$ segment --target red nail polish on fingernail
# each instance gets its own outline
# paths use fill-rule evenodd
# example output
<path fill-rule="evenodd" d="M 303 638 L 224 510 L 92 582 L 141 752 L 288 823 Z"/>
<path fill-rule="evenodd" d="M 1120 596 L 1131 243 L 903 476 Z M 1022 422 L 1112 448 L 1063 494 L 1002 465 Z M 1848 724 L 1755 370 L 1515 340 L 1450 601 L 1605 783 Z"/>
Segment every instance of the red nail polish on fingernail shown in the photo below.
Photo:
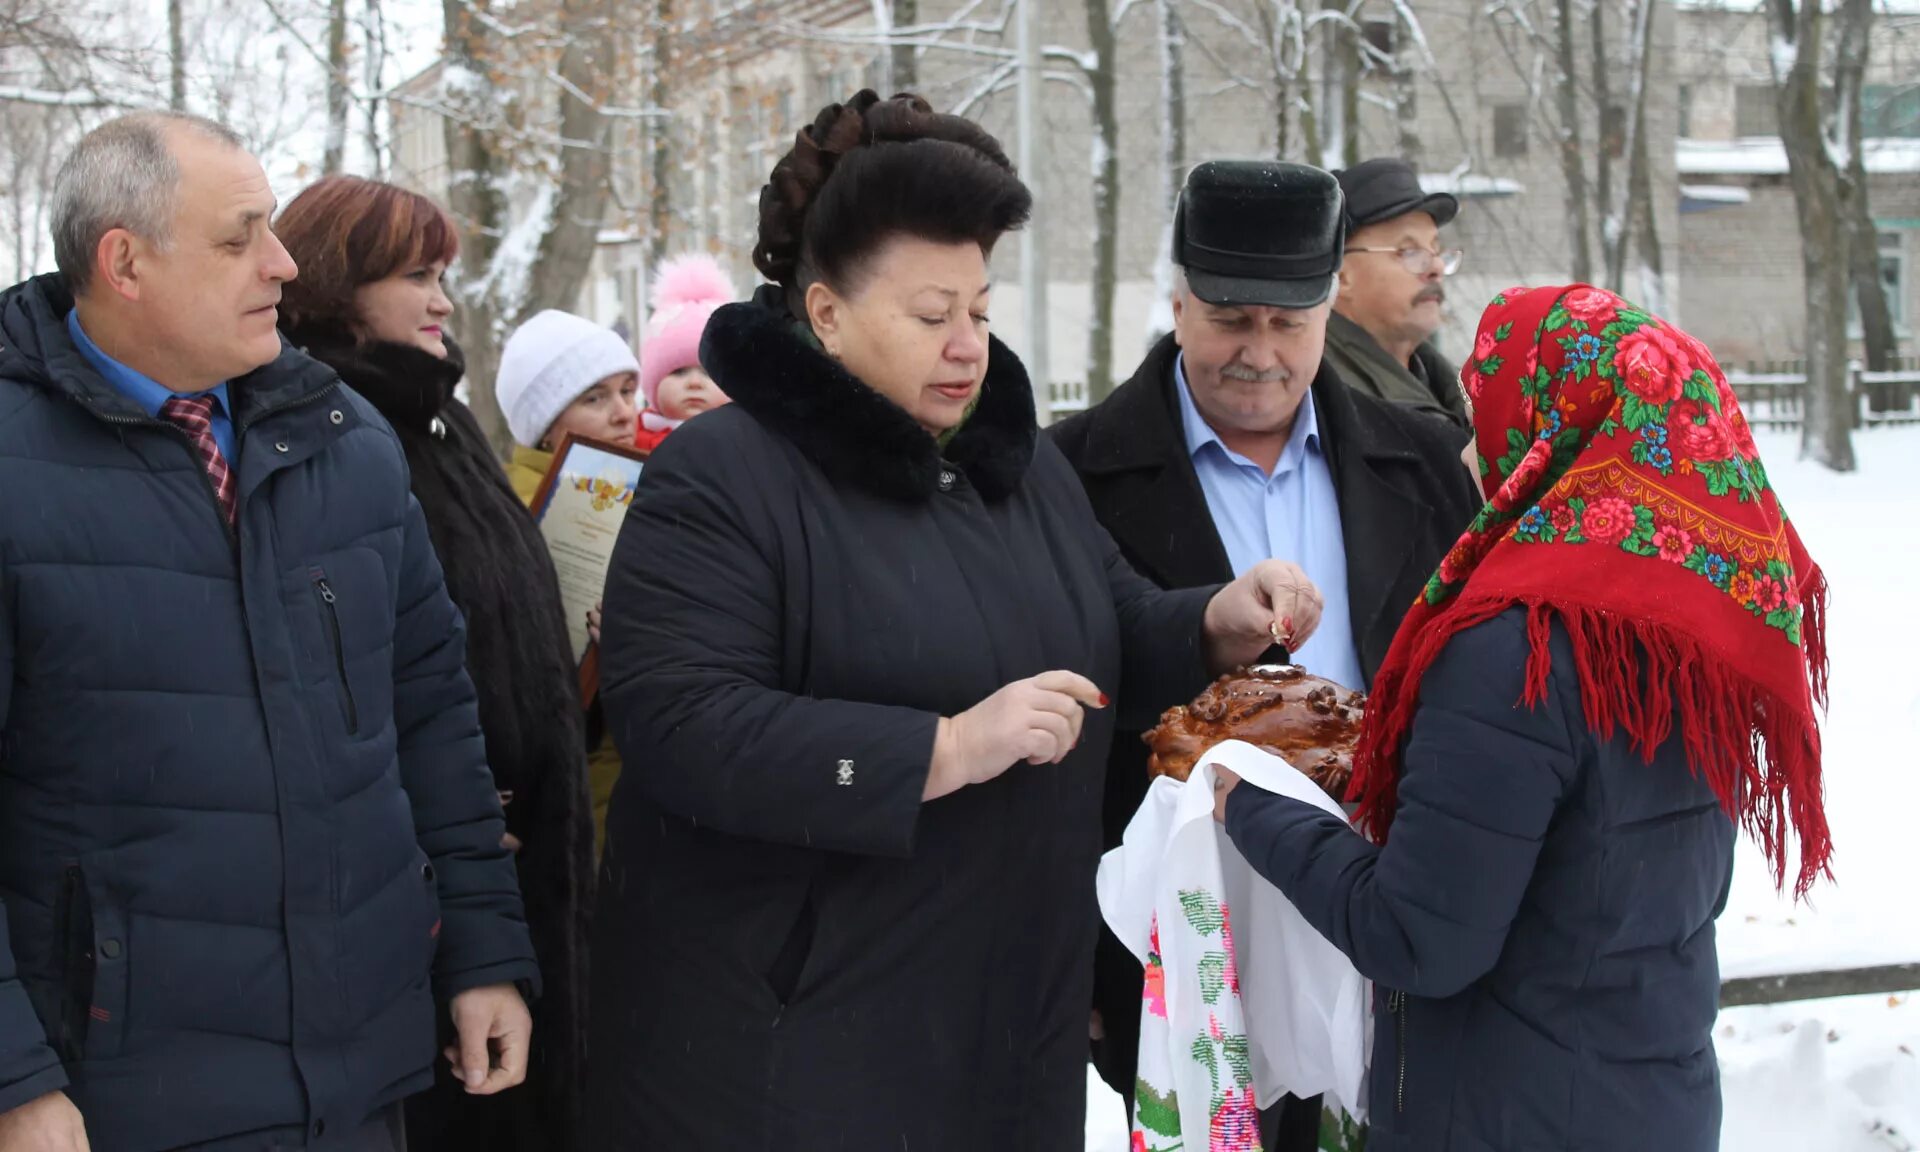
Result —
<path fill-rule="evenodd" d="M 1283 631 L 1290 634 L 1293 630 L 1293 622 L 1290 617 L 1283 617 L 1281 623 Z"/>
<path fill-rule="evenodd" d="M 1108 707 L 1110 702 L 1109 698 L 1105 693 L 1101 693 L 1098 697 L 1098 706 L 1102 708 Z"/>

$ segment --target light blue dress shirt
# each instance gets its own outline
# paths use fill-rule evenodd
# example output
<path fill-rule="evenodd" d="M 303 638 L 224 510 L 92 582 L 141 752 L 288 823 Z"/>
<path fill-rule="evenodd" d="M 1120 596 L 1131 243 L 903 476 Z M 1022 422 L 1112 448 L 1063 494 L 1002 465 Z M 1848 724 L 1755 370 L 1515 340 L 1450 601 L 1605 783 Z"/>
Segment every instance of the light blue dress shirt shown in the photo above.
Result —
<path fill-rule="evenodd" d="M 76 309 L 68 313 L 66 323 L 72 340 L 84 358 L 110 384 L 150 416 L 160 420 L 163 403 L 177 395 L 189 395 L 175 392 L 115 360 L 102 351 L 83 330 Z M 230 468 L 238 469 L 235 451 L 235 431 L 232 420 L 227 383 L 223 382 L 210 390 L 192 395 L 210 395 L 214 400 L 210 422 L 212 434 Z"/>
<path fill-rule="evenodd" d="M 1291 653 L 1295 662 L 1317 675 L 1357 690 L 1366 686 L 1352 632 L 1345 548 L 1336 490 L 1321 442 L 1311 392 L 1303 399 L 1289 439 L 1271 476 L 1251 459 L 1228 449 L 1195 407 L 1181 357 L 1176 359 L 1175 378 L 1186 443 L 1215 526 L 1237 577 L 1267 558 L 1291 561 L 1306 571 L 1325 601 L 1322 617 L 1315 635 Z"/>

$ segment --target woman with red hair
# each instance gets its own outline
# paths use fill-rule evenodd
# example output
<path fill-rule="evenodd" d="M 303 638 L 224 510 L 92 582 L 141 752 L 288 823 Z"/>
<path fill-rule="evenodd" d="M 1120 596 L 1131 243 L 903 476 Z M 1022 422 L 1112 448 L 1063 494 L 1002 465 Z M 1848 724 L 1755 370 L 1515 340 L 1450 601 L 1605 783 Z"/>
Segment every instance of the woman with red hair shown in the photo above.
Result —
<path fill-rule="evenodd" d="M 1352 788 L 1369 841 L 1317 808 L 1222 779 L 1216 810 L 1239 851 L 1377 986 L 1368 1145 L 1374 1152 L 1483 1152 L 1526 1148 L 1715 1152 L 1722 1113 L 1712 1031 L 1720 992 L 1713 922 L 1726 903 L 1737 826 L 1757 837 L 1779 881 L 1803 895 L 1828 870 L 1817 711 L 1825 697 L 1824 580 L 1782 512 L 1731 389 L 1708 351 L 1686 334 L 1604 290 L 1577 287 L 1508 291 L 1488 308 L 1463 379 L 1476 437 L 1465 453 L 1489 502 L 1445 559 L 1399 630 L 1373 687 Z"/>
<path fill-rule="evenodd" d="M 432 1091 L 407 1101 L 408 1137 L 413 1150 L 562 1150 L 574 1147 L 584 1056 L 584 938 L 592 875 L 592 827 L 587 793 L 584 719 L 555 571 L 542 536 L 514 491 L 471 411 L 452 395 L 465 365 L 445 326 L 453 310 L 441 282 L 460 245 L 452 222 L 431 200 L 389 184 L 344 176 L 325 178 L 297 195 L 282 212 L 274 229 L 302 270 L 284 289 L 280 324 L 290 340 L 332 368 L 385 415 L 403 447 L 451 597 L 466 618 L 467 667 L 476 687 L 488 758 L 502 801 L 545 990 L 532 1005 L 535 1023 L 527 1083 L 493 1098 L 470 1097 L 444 1069 Z"/>

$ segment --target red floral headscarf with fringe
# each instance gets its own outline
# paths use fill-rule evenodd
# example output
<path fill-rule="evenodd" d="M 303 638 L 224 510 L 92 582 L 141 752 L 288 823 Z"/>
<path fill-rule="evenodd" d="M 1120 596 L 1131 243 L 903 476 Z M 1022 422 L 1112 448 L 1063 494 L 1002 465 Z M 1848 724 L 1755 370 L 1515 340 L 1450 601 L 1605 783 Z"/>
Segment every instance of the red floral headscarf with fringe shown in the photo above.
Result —
<path fill-rule="evenodd" d="M 1394 813 L 1401 749 L 1415 713 L 1421 678 L 1454 634 L 1521 604 L 1528 608 L 1531 647 L 1524 700 L 1537 705 L 1548 685 L 1550 624 L 1557 618 L 1571 635 L 1586 721 L 1603 738 L 1623 729 L 1649 760 L 1678 721 L 1691 769 L 1710 784 L 1724 807 L 1763 846 L 1779 886 L 1786 882 L 1789 828 L 1799 842 L 1798 897 L 1830 870 L 1816 710 L 1826 702 L 1825 582 L 1779 505 L 1733 392 L 1709 352 L 1690 336 L 1606 291 L 1580 285 L 1505 292 L 1487 308 L 1461 381 L 1472 404 L 1482 487 L 1489 501 L 1444 559 L 1399 629 L 1372 689 L 1349 798 L 1360 802 L 1359 824 L 1384 843 Z"/>

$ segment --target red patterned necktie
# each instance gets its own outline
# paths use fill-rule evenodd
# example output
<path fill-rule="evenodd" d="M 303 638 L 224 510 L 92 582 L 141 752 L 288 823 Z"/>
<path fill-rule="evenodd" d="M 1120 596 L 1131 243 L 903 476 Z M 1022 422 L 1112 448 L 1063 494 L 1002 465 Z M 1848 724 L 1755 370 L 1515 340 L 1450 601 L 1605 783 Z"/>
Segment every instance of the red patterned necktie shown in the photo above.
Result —
<path fill-rule="evenodd" d="M 176 395 L 165 401 L 161 408 L 161 416 L 187 432 L 194 452 L 210 481 L 224 518 L 230 528 L 236 521 L 236 482 L 228 463 L 212 433 L 211 421 L 215 400 L 209 395 L 186 396 Z"/>

